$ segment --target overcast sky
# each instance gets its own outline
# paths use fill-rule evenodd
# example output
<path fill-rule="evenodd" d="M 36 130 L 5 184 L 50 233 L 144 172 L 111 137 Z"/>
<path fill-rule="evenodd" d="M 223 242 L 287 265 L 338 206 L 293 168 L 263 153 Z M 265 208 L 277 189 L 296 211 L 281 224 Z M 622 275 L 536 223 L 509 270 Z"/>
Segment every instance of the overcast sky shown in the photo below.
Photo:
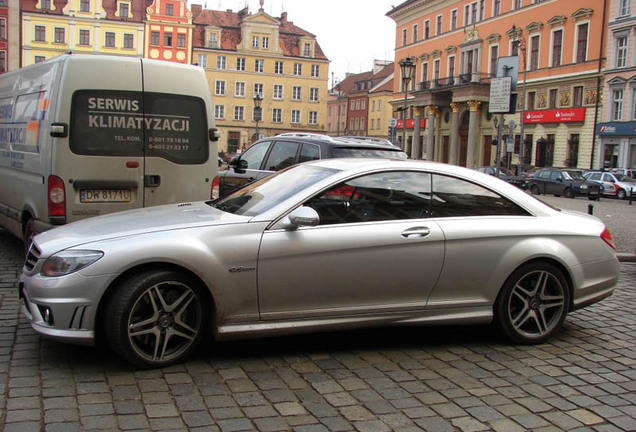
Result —
<path fill-rule="evenodd" d="M 275 17 L 280 17 L 283 11 L 288 12 L 288 19 L 297 26 L 315 35 L 319 44 L 330 61 L 329 87 L 331 87 L 331 71 L 337 79 L 342 80 L 347 72 L 357 73 L 372 70 L 374 59 L 394 61 L 395 22 L 385 15 L 392 9 L 392 5 L 398 5 L 404 0 L 264 0 L 264 12 Z M 260 6 L 259 0 L 189 0 L 189 4 L 201 4 L 205 8 L 215 10 L 223 10 L 232 9 L 235 13 L 247 5 L 251 13 L 257 13 Z"/>

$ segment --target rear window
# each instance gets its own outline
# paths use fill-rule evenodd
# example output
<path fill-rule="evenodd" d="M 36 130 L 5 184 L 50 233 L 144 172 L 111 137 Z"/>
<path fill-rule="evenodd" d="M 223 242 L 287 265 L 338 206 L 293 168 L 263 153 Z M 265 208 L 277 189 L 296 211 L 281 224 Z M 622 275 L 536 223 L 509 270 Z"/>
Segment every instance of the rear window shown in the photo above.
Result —
<path fill-rule="evenodd" d="M 97 156 L 111 156 L 160 157 L 179 164 L 198 164 L 205 163 L 209 156 L 208 127 L 204 100 L 195 97 L 171 94 L 106 90 L 82 90 L 74 93 L 72 103 L 70 133 L 70 148 L 75 154 Z"/>
<path fill-rule="evenodd" d="M 338 147 L 333 149 L 334 158 L 387 158 L 404 160 L 407 159 L 407 154 L 399 150 L 369 149 L 371 148 L 346 148 Z"/>

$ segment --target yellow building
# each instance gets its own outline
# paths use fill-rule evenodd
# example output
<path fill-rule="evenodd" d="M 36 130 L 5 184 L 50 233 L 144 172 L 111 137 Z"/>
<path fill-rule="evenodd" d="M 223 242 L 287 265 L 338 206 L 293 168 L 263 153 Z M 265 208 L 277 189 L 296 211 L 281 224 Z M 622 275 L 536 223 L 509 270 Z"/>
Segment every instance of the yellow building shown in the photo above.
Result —
<path fill-rule="evenodd" d="M 215 111 L 216 124 L 221 133 L 219 148 L 220 152 L 231 153 L 242 150 L 259 137 L 294 131 L 322 132 L 326 131 L 329 62 L 313 35 L 289 22 L 285 12 L 279 19 L 260 11 L 251 15 L 246 8 L 238 12 L 205 10 L 199 5 L 192 5 L 193 21 L 195 27 L 193 41 L 193 61 L 206 70 Z M 256 121 L 255 97 L 262 98 L 260 121 Z"/>
<path fill-rule="evenodd" d="M 70 0 L 63 2 L 52 0 L 23 0 L 21 5 L 22 9 L 22 67 L 51 58 L 70 51 L 87 54 L 109 54 L 141 57 L 143 53 L 143 44 L 144 26 L 143 21 L 144 1 L 136 0 Z"/>

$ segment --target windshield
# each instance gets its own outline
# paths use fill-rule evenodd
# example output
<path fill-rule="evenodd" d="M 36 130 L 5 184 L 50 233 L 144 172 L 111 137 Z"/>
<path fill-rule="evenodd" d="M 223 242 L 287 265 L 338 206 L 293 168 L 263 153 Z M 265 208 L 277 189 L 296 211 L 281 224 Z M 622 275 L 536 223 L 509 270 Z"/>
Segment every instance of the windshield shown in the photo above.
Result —
<path fill-rule="evenodd" d="M 254 182 L 223 198 L 207 203 L 222 211 L 239 215 L 250 216 L 255 216 L 268 210 L 315 183 L 337 172 L 337 170 L 318 167 L 310 165 L 296 165 L 280 171 L 275 174 Z"/>
<path fill-rule="evenodd" d="M 391 150 L 356 148 L 348 148 L 338 147 L 334 149 L 334 158 L 386 158 L 403 160 L 407 159 L 406 153 L 398 150 L 395 151 Z"/>
<path fill-rule="evenodd" d="M 581 172 L 577 171 L 563 171 L 563 176 L 567 179 L 578 180 L 585 181 L 586 180 L 583 176 Z"/>

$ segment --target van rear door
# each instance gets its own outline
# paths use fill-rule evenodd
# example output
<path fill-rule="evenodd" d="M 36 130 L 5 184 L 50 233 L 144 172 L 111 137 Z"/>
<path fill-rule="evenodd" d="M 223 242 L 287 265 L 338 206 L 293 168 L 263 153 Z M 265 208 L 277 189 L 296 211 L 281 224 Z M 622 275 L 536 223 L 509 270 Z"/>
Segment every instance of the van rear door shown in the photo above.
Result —
<path fill-rule="evenodd" d="M 209 141 L 209 130 L 213 125 L 213 121 L 210 117 L 211 105 L 208 86 L 203 69 L 193 66 L 186 66 L 168 62 L 143 61 L 144 89 L 144 106 L 146 121 L 144 182 L 145 190 L 144 198 L 146 206 L 175 202 L 203 200 L 211 198 L 211 180 L 217 175 L 218 169 L 216 145 Z"/>
<path fill-rule="evenodd" d="M 64 70 L 55 122 L 68 126 L 68 136 L 63 133 L 53 138 L 52 163 L 51 173 L 64 185 L 66 197 L 66 222 L 140 207 L 144 206 L 143 161 L 143 85 L 141 60 L 103 56 L 70 55 L 67 60 Z"/>

